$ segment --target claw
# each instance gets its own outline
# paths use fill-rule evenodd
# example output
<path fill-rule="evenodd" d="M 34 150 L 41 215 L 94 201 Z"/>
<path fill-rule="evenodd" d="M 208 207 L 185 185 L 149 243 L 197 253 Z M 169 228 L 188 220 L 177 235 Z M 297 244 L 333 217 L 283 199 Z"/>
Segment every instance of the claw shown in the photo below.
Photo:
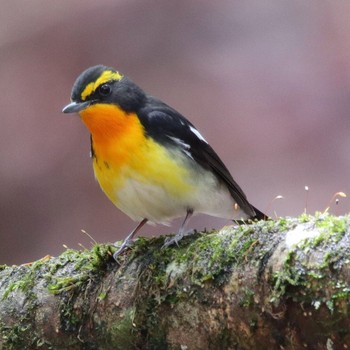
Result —
<path fill-rule="evenodd" d="M 123 243 L 119 249 L 113 254 L 113 258 L 117 261 L 118 256 L 127 248 L 133 245 L 133 237 L 137 232 L 148 220 L 145 217 L 139 224 L 125 239 Z"/>
<path fill-rule="evenodd" d="M 163 245 L 161 248 L 163 249 L 169 247 L 169 246 L 174 244 L 174 243 L 178 246 L 179 246 L 178 242 L 183 238 L 184 234 L 181 232 L 179 232 L 179 233 L 172 237 L 168 237 L 164 240 L 164 244 Z"/>
<path fill-rule="evenodd" d="M 132 246 L 134 243 L 132 239 L 128 240 L 125 240 L 117 251 L 113 254 L 113 258 L 117 261 L 117 257 L 123 253 L 126 249 L 132 247 Z"/>
<path fill-rule="evenodd" d="M 185 236 L 193 233 L 195 231 L 189 230 L 191 231 L 185 231 L 185 228 L 186 224 L 189 220 L 193 213 L 193 210 L 188 209 L 187 212 L 186 216 L 180 228 L 178 233 L 175 236 L 171 237 L 167 237 L 164 241 L 164 245 L 163 243 L 162 249 L 174 244 L 175 243 L 179 247 L 178 242 Z"/>
<path fill-rule="evenodd" d="M 185 232 L 180 232 L 174 236 L 165 238 L 163 246 L 161 247 L 162 249 L 174 244 L 175 243 L 178 247 L 179 245 L 178 243 L 183 237 L 188 236 L 193 234 L 197 232 L 194 230 L 189 230 Z"/>

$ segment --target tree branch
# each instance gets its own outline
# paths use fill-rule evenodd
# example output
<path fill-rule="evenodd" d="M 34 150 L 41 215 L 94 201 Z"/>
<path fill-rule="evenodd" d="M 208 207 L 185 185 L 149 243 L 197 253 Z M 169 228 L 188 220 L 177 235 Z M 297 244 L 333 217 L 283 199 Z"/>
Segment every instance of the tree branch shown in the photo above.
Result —
<path fill-rule="evenodd" d="M 151 239 L 138 238 L 133 248 L 120 257 L 119 265 L 111 258 L 112 246 L 98 244 L 90 251 L 78 251 L 68 250 L 58 257 L 38 261 L 29 266 L 0 267 L 0 349 L 257 349 L 350 349 L 350 319 L 349 315 L 350 279 L 350 240 L 349 217 L 335 217 L 321 213 L 315 217 L 304 215 L 297 219 L 280 219 L 276 221 L 257 222 L 235 227 L 225 227 L 220 232 L 200 233 L 184 238 L 179 247 L 161 249 L 165 236 Z"/>

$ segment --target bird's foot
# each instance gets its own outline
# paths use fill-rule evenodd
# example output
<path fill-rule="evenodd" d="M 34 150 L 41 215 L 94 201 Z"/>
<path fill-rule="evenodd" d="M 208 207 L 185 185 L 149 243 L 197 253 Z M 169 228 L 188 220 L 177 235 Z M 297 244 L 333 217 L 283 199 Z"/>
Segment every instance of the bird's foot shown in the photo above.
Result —
<path fill-rule="evenodd" d="M 175 236 L 165 238 L 164 243 L 161 249 L 169 247 L 171 245 L 176 244 L 178 247 L 179 245 L 178 243 L 183 237 L 194 234 L 197 231 L 193 230 L 189 230 L 184 232 L 183 231 L 179 231 Z"/>
<path fill-rule="evenodd" d="M 134 236 L 137 232 L 148 220 L 149 219 L 144 218 L 132 232 L 127 236 L 122 244 L 118 250 L 113 254 L 113 258 L 117 261 L 117 257 L 127 248 L 132 246 L 133 244 L 133 238 Z M 114 245 L 118 246 L 119 245 L 119 241 L 117 245 L 117 243 Z"/>
<path fill-rule="evenodd" d="M 135 242 L 131 239 L 126 239 L 119 248 L 113 255 L 113 258 L 117 261 L 118 256 L 122 254 L 126 249 L 132 247 L 132 246 L 134 243 Z M 119 245 L 119 242 L 115 242 L 117 243 L 113 245 L 117 246 L 116 247 Z"/>

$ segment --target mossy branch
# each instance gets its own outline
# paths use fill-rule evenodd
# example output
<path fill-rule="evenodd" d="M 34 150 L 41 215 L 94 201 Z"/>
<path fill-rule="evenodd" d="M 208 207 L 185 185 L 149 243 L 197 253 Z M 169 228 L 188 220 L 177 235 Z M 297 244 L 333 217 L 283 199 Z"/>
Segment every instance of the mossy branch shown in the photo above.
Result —
<path fill-rule="evenodd" d="M 235 227 L 226 227 L 219 232 L 201 233 L 185 238 L 178 247 L 161 249 L 165 236 L 151 239 L 138 238 L 133 248 L 121 257 L 118 265 L 112 258 L 112 246 L 98 244 L 90 251 L 68 250 L 58 257 L 38 261 L 29 266 L 0 267 L 0 349 L 281 349 L 350 349 L 350 241 L 349 216 L 337 217 L 321 213 L 315 217 L 304 215 L 296 219 L 280 219 L 275 221 L 257 222 Z"/>

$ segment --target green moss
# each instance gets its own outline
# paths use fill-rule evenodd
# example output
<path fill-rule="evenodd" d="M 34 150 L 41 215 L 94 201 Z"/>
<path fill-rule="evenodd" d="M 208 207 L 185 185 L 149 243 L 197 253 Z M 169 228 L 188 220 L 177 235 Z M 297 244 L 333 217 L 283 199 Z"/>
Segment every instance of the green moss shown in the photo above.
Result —
<path fill-rule="evenodd" d="M 307 275 L 313 279 L 318 279 L 316 280 L 323 279 L 325 277 L 324 273 L 320 272 L 322 271 L 316 270 L 312 270 L 307 272 Z"/>
<path fill-rule="evenodd" d="M 35 283 L 35 268 L 34 268 L 30 266 L 20 266 L 22 267 L 13 268 L 9 268 L 14 271 L 15 271 L 16 275 L 16 281 L 10 283 L 5 290 L 5 291 L 2 297 L 2 301 L 8 298 L 10 294 L 16 291 L 21 291 L 24 293 L 28 292 L 26 291 L 31 291 Z M 14 278 L 10 279 L 14 281 Z"/>
<path fill-rule="evenodd" d="M 99 301 L 101 301 L 105 300 L 107 296 L 107 292 L 105 291 L 103 291 L 99 293 L 97 298 L 98 298 Z"/>
<path fill-rule="evenodd" d="M 23 333 L 28 333 L 31 329 L 28 325 L 22 326 L 21 324 L 15 325 L 11 327 L 8 327 L 2 323 L 1 325 L 0 323 L 0 331 L 2 335 L 2 339 L 8 350 L 15 350 L 24 348 L 26 342 L 23 338 Z"/>
<path fill-rule="evenodd" d="M 284 231 L 288 230 L 290 227 L 290 221 L 287 220 L 287 218 L 279 218 L 278 221 L 278 226 L 279 230 L 283 232 Z"/>
<path fill-rule="evenodd" d="M 314 229 L 321 233 L 313 237 L 307 238 L 294 247 L 290 248 L 283 261 L 280 270 L 274 272 L 272 282 L 273 289 L 271 302 L 278 303 L 282 295 L 287 299 L 289 295 L 293 295 L 293 300 L 297 302 L 309 303 L 317 309 L 323 305 L 327 307 L 330 312 L 334 313 L 340 301 L 350 298 L 350 286 L 346 283 L 339 282 L 335 284 L 334 279 L 330 280 L 329 277 L 330 273 L 334 275 L 337 269 L 340 270 L 345 262 L 349 263 L 350 255 L 350 249 L 349 242 L 343 240 L 346 231 L 348 226 L 349 216 L 335 217 L 326 213 L 319 213 L 314 217 L 304 215 L 299 219 L 301 223 L 308 222 L 310 225 L 310 229 Z M 294 287 L 302 288 L 303 293 L 297 294 L 293 293 Z"/>
<path fill-rule="evenodd" d="M 306 212 L 302 214 L 298 217 L 298 221 L 301 223 L 305 223 L 309 222 L 312 218 L 313 217 L 309 214 L 307 214 Z"/>
<path fill-rule="evenodd" d="M 296 219 L 283 218 L 273 221 L 259 221 L 233 228 L 224 228 L 218 233 L 198 234 L 186 237 L 177 246 L 161 249 L 164 242 L 164 236 L 150 239 L 138 238 L 132 248 L 120 257 L 120 270 L 132 263 L 140 266 L 140 271 L 137 294 L 139 299 L 135 301 L 134 306 L 126 310 L 122 319 L 113 324 L 111 332 L 106 331 L 111 342 L 118 339 L 121 349 L 136 348 L 141 338 L 151 348 L 166 348 L 166 326 L 159 317 L 164 306 L 178 308 L 183 300 L 191 299 L 206 303 L 205 291 L 216 286 L 232 282 L 227 279 L 233 269 L 237 273 L 244 272 L 245 267 L 250 264 L 258 265 L 262 277 L 266 270 L 266 263 L 278 244 L 285 238 L 283 233 L 301 223 L 322 231 L 320 235 L 305 240 L 295 247 L 290 249 L 283 259 L 280 270 L 273 273 L 271 280 L 271 302 L 278 304 L 283 296 L 286 300 L 293 295 L 293 302 L 308 303 L 315 308 L 327 307 L 330 312 L 337 313 L 341 307 L 348 311 L 345 305 L 350 295 L 350 286 L 339 278 L 336 283 L 329 282 L 328 271 L 341 271 L 343 264 L 349 264 L 350 258 L 349 250 L 350 245 L 343 241 L 349 219 L 345 217 L 335 218 L 327 214 L 319 214 L 315 217 L 304 214 Z M 34 286 L 39 276 L 34 273 L 40 271 L 40 278 L 46 282 L 48 290 L 54 294 L 60 294 L 61 327 L 68 332 L 76 332 L 88 317 L 90 310 L 83 300 L 77 301 L 80 291 L 90 292 L 91 285 L 103 278 L 109 266 L 116 266 L 111 256 L 114 248 L 107 245 L 97 245 L 90 251 L 82 251 L 68 250 L 58 257 L 43 264 L 39 262 L 30 267 L 22 267 L 17 281 L 8 286 L 4 298 L 11 297 L 12 293 L 25 292 Z M 35 330 L 28 328 L 12 327 L 10 331 L 0 324 L 0 331 L 8 336 L 18 349 L 25 336 Z M 240 306 L 246 308 L 254 307 L 254 291 L 247 288 L 239 290 Z M 108 296 L 108 290 L 93 290 L 98 301 L 102 301 Z M 36 337 L 37 346 L 48 348 L 44 340 Z M 253 317 L 250 326 L 253 330 L 258 323 Z M 295 295 L 293 287 L 297 287 L 303 292 Z M 218 338 L 225 339 L 228 335 L 224 331 Z M 335 247 L 324 254 L 324 248 Z M 33 309 L 35 309 L 35 295 L 33 295 Z M 158 331 L 151 335 L 152 330 Z"/>
<path fill-rule="evenodd" d="M 304 273 L 303 269 L 298 269 L 294 264 L 296 255 L 294 251 L 289 251 L 285 258 L 284 263 L 281 270 L 273 272 L 273 278 L 272 282 L 273 286 L 273 290 L 272 290 L 270 302 L 274 303 L 278 303 L 281 297 L 285 295 L 289 287 L 292 286 L 302 285 L 305 283 L 303 275 Z"/>
<path fill-rule="evenodd" d="M 176 266 L 185 266 L 186 276 L 181 273 L 180 275 L 172 270 L 171 273 L 176 273 L 177 278 L 181 278 L 195 285 L 201 286 L 205 283 L 212 281 L 220 284 L 225 282 L 226 272 L 233 268 L 253 259 L 259 264 L 264 256 L 271 248 L 271 243 L 269 239 L 269 235 L 282 229 L 287 229 L 290 225 L 289 221 L 284 218 L 279 221 L 274 221 L 256 222 L 239 226 L 232 230 L 232 227 L 225 228 L 218 234 L 200 234 L 196 237 L 190 236 L 187 241 L 181 241 L 179 247 L 170 247 L 166 249 L 161 249 L 151 253 L 156 260 L 161 259 L 167 264 L 170 258 L 176 263 L 171 267 L 176 270 Z M 169 273 L 165 273 L 161 266 L 154 267 L 160 272 L 155 274 L 155 281 L 158 285 L 162 285 L 166 284 L 169 277 Z M 264 233 L 265 237 L 261 241 L 261 233 Z"/>
<path fill-rule="evenodd" d="M 191 272 L 191 281 L 200 285 L 206 281 L 213 280 L 225 270 L 234 264 L 243 259 L 245 253 L 250 247 L 254 241 L 253 237 L 247 240 L 242 240 L 242 236 L 249 234 L 250 230 L 242 231 L 236 237 L 230 238 L 218 235 L 202 236 L 194 244 L 190 246 L 185 255 L 185 261 L 182 259 Z"/>
<path fill-rule="evenodd" d="M 116 344 L 115 350 L 119 350 L 130 349 L 134 348 L 135 342 L 135 337 L 133 336 L 134 332 L 136 326 L 134 322 L 136 309 L 132 307 L 124 311 L 123 319 L 119 320 L 113 324 L 110 330 L 110 344 Z"/>
<path fill-rule="evenodd" d="M 48 283 L 48 289 L 51 293 L 56 294 L 73 290 L 80 287 L 84 284 L 88 283 L 91 278 L 95 278 L 103 272 L 106 265 L 112 258 L 111 247 L 108 245 L 95 245 L 92 250 L 86 250 L 80 251 L 68 249 L 57 258 L 49 262 L 47 267 L 48 271 L 44 276 L 44 277 Z M 72 263 L 71 269 L 69 269 L 69 273 L 57 276 L 55 274 L 59 269 L 66 268 Z"/>
<path fill-rule="evenodd" d="M 44 276 L 47 283 L 47 287 L 49 292 L 56 295 L 61 294 L 59 307 L 61 327 L 64 332 L 76 332 L 89 316 L 90 311 L 89 306 L 85 303 L 81 293 L 82 289 L 87 294 L 92 287 L 92 292 L 95 293 L 94 287 L 96 283 L 103 278 L 108 263 L 112 261 L 111 247 L 107 245 L 96 245 L 90 250 L 77 251 L 69 249 L 48 264 L 48 271 Z M 107 291 L 100 291 L 96 296 L 97 301 L 106 298 Z"/>
<path fill-rule="evenodd" d="M 348 217 L 344 216 L 340 217 L 336 217 L 328 214 L 323 214 L 318 216 L 315 222 L 316 227 L 327 235 L 321 238 L 326 239 L 330 239 L 336 243 L 343 237 L 346 231 L 348 223 Z"/>
<path fill-rule="evenodd" d="M 2 296 L 3 301 L 12 297 L 18 298 L 17 293 L 22 293 L 25 299 L 25 308 L 21 314 L 18 323 L 10 326 L 0 325 L 0 332 L 7 349 L 18 349 L 23 348 L 24 344 L 28 344 L 28 339 L 34 339 L 32 346 L 36 348 L 44 347 L 46 349 L 51 349 L 50 344 L 44 339 L 38 335 L 33 327 L 33 322 L 31 318 L 38 306 L 38 301 L 35 289 L 36 284 L 40 281 L 45 281 L 49 292 L 55 294 L 66 293 L 61 299 L 60 309 L 61 325 L 64 330 L 76 330 L 78 325 L 83 321 L 81 315 L 85 315 L 84 311 L 75 309 L 74 304 L 76 296 L 75 292 L 80 288 L 88 286 L 92 279 L 101 278 L 104 272 L 104 268 L 111 259 L 110 247 L 107 245 L 97 245 L 91 250 L 77 251 L 69 249 L 67 250 L 57 258 L 45 259 L 40 260 L 30 265 L 10 268 L 13 273 L 9 272 L 9 277 L 16 282 L 10 282 Z"/>
<path fill-rule="evenodd" d="M 19 296 L 24 299 L 23 304 L 23 311 L 16 319 L 19 321 L 15 324 L 7 325 L 0 325 L 0 333 L 6 345 L 10 349 L 17 349 L 22 348 L 22 344 L 27 344 L 26 339 L 35 339 L 35 341 L 39 339 L 36 335 L 36 331 L 33 327 L 31 320 L 31 316 L 36 310 L 38 303 L 38 299 L 34 289 L 37 279 L 37 273 L 42 263 L 37 262 L 36 264 L 8 268 L 10 272 L 7 279 L 5 277 L 3 287 L 5 287 L 7 282 L 16 280 L 14 282 L 8 283 L 7 287 L 1 299 L 4 302 L 8 302 L 8 299 L 14 298 L 18 300 Z"/>
<path fill-rule="evenodd" d="M 24 280 L 20 280 L 12 283 L 8 286 L 4 294 L 3 295 L 2 300 L 6 299 L 9 295 L 11 293 L 14 291 L 18 290 L 22 290 L 23 291 L 25 289 L 26 285 Z"/>
<path fill-rule="evenodd" d="M 25 301 L 23 311 L 20 315 L 16 324 L 8 324 L 0 323 L 0 332 L 3 342 L 6 346 L 5 348 L 10 350 L 15 349 L 23 349 L 28 343 L 28 339 L 32 340 L 34 345 L 40 339 L 35 328 L 33 326 L 31 316 L 34 313 L 37 306 L 37 297 L 33 290 L 35 279 L 34 271 L 31 267 L 23 266 L 16 271 L 19 279 L 8 286 L 2 298 L 3 301 L 11 297 L 18 298 L 17 292 L 25 295 Z"/>
<path fill-rule="evenodd" d="M 243 289 L 243 295 L 239 303 L 239 305 L 243 307 L 248 308 L 254 305 L 254 299 L 255 291 L 245 287 Z"/>

